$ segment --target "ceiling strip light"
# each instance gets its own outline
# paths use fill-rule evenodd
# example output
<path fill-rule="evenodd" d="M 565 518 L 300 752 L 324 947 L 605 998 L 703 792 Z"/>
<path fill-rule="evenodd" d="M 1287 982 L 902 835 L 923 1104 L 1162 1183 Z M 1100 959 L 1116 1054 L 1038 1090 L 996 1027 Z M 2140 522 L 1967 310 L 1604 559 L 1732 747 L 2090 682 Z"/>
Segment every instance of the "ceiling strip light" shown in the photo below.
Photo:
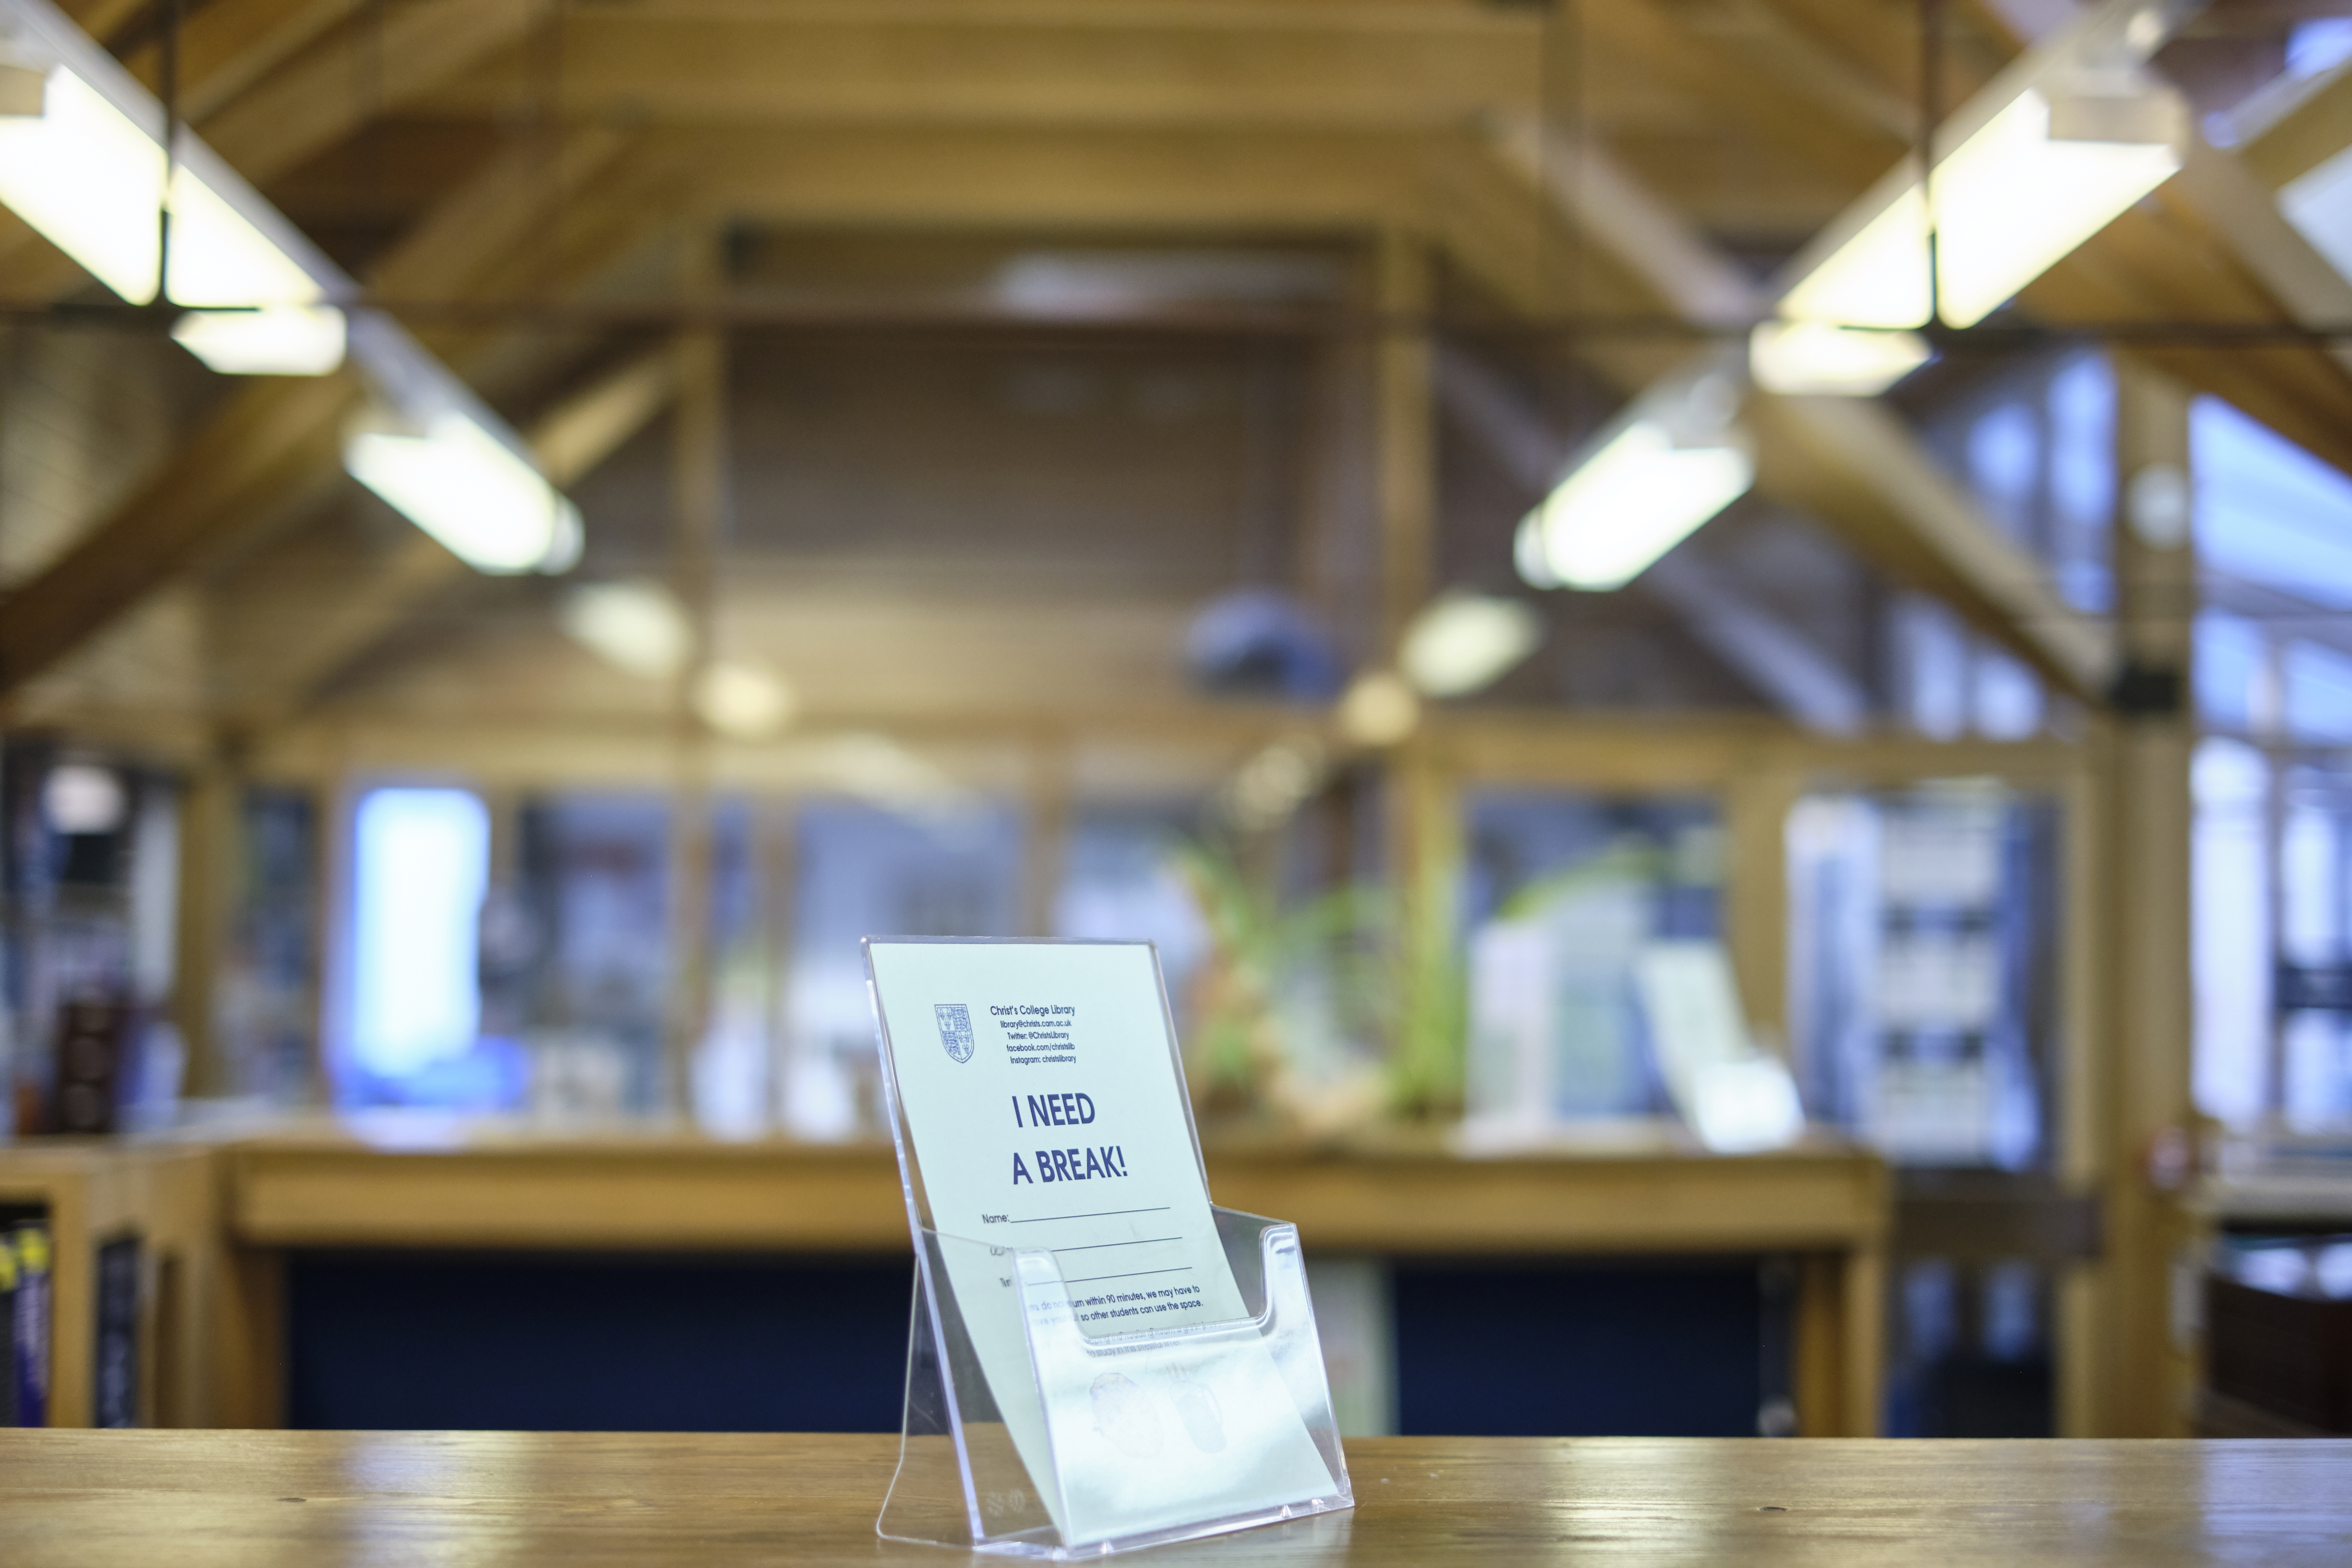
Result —
<path fill-rule="evenodd" d="M 2190 0 L 2114 0 L 2022 58 L 1937 130 L 1933 174 L 1923 192 L 1915 158 L 1897 165 L 1790 263 L 1775 313 L 1790 326 L 1760 328 L 1751 344 L 1759 383 L 1776 392 L 1879 393 L 1931 356 L 1927 343 L 1906 330 L 1928 326 L 1931 310 L 1944 326 L 1966 328 L 1981 321 L 2180 169 L 2189 132 L 2188 109 L 2179 94 L 2142 68 L 2156 48 L 2200 5 Z M 1936 288 L 1928 288 L 1929 202 L 1933 202 Z"/>
<path fill-rule="evenodd" d="M 373 416 L 346 437 L 346 469 L 472 565 L 484 572 L 565 571 L 579 556 L 583 535 L 578 510 L 543 477 L 521 440 L 399 325 L 377 312 L 345 310 L 358 287 L 206 145 L 182 127 L 169 164 L 170 259 L 163 294 L 185 310 L 172 328 L 173 338 L 216 371 L 235 374 L 327 374 L 353 357 L 391 413 Z M 47 0 L 0 0 L 0 200 L 124 300 L 142 306 L 156 301 L 166 175 L 163 107 L 110 56 Z"/>
<path fill-rule="evenodd" d="M 1644 394 L 1590 445 L 1549 496 L 1521 521 L 1515 554 L 1521 576 L 1534 586 L 1606 590 L 1621 587 L 1748 490 L 1756 477 L 1753 441 L 1738 423 L 1738 386 L 1731 366 L 1716 362 L 1697 374 L 1675 378 Z"/>

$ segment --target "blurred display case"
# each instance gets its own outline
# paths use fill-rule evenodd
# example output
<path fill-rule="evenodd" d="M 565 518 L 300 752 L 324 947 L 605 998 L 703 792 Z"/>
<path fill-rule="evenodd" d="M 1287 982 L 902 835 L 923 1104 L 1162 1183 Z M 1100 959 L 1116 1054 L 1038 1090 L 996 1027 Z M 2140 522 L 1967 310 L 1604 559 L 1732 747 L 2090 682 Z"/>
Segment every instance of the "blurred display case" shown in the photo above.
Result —
<path fill-rule="evenodd" d="M 2048 803 L 1994 785 L 1969 784 L 1805 798 L 1790 816 L 1790 1025 L 1799 1068 L 1816 1117 L 1848 1128 L 1901 1165 L 2030 1170 L 2044 1164 L 2050 1150 L 2056 1079 L 2057 811 Z"/>
<path fill-rule="evenodd" d="M 1706 795 L 1614 796 L 1592 793 L 1486 791 L 1468 794 L 1463 804 L 1468 844 L 1464 879 L 1468 1024 L 1465 1114 L 1475 1124 L 1535 1124 L 1654 1115 L 1667 1110 L 1664 1079 L 1640 1000 L 1638 969 L 1644 948 L 1661 940 L 1718 938 L 1723 832 L 1717 805 Z"/>
<path fill-rule="evenodd" d="M 62 751 L 38 738 L 16 737 L 0 748 L 0 1051 L 10 1092 L 0 1131 L 110 1133 L 136 1123 L 176 1099 L 185 1053 L 163 1011 L 173 986 L 179 830 L 177 791 L 169 778 L 91 753 Z"/>
<path fill-rule="evenodd" d="M 1898 1165 L 1898 1223 L 1890 1313 L 1887 1431 L 1910 1436 L 2050 1436 L 2058 1428 L 2056 1305 L 2066 1264 L 2097 1250 L 2096 1205 L 2057 1179 L 2062 1129 L 2061 812 L 2054 800 L 1990 781 L 1969 780 L 1805 796 L 1790 811 L 1786 837 L 1790 900 L 1790 1022 L 1796 1062 L 1812 1114 L 1846 1129 Z"/>

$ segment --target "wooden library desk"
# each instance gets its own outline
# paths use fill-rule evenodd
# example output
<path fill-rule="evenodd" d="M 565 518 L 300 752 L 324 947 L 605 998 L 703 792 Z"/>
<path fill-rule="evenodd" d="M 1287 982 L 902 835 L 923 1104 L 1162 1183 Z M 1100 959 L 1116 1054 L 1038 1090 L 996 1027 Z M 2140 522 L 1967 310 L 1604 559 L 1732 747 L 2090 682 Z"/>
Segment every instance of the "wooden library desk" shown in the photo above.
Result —
<path fill-rule="evenodd" d="M 158 1426 L 272 1427 L 286 1420 L 286 1258 L 300 1250 L 805 1254 L 909 1258 L 903 1194 L 888 1145 L 726 1142 L 656 1130 L 572 1132 L 394 1114 L 253 1130 L 183 1142 L 47 1141 L 0 1150 L 0 1200 L 48 1206 L 58 1223 L 55 1426 L 90 1421 L 90 1280 L 96 1244 L 110 1234 L 142 1234 L 150 1255 L 142 1343 L 152 1347 L 142 1419 Z M 1886 1166 L 1873 1153 L 1826 1138 L 1768 1155 L 1710 1157 L 1664 1124 L 1621 1131 L 1609 1140 L 1497 1158 L 1460 1159 L 1434 1134 L 1336 1149 L 1213 1141 L 1207 1152 L 1212 1190 L 1224 1205 L 1296 1222 L 1311 1256 L 1360 1253 L 1398 1258 L 1787 1254 L 1798 1264 L 1791 1386 L 1804 1431 L 1821 1436 L 1871 1436 L 1878 1422 L 1885 1254 L 1893 1205 Z"/>
<path fill-rule="evenodd" d="M 1151 1565 L 1542 1563 L 1917 1563 L 2340 1564 L 2352 1555 L 2352 1442 L 2273 1442 L 1381 1438 L 1348 1445 L 1359 1508 L 1342 1514 L 1153 1551 L 1136 1559 Z M 8 1431 L 0 1433 L 0 1560 L 16 1568 L 257 1568 L 393 1563 L 566 1568 L 949 1563 L 968 1557 L 877 1541 L 871 1527 L 897 1458 L 895 1436 Z"/>
<path fill-rule="evenodd" d="M 369 1118 L 242 1138 L 221 1147 L 225 1236 L 244 1265 L 248 1309 L 224 1313 L 223 1329 L 235 1342 L 221 1359 L 256 1376 L 226 1390 L 216 1426 L 277 1426 L 282 1395 L 262 1380 L 284 1361 L 268 1270 L 289 1248 L 415 1248 L 908 1252 L 904 1196 L 887 1144 L 731 1143 L 661 1134 L 568 1135 L 398 1117 Z M 1436 1136 L 1401 1135 L 1342 1150 L 1209 1141 L 1210 1187 L 1220 1204 L 1295 1222 L 1311 1255 L 1365 1251 L 1392 1257 L 1790 1253 L 1799 1262 L 1793 1389 L 1804 1431 L 1819 1436 L 1867 1436 L 1878 1430 L 1885 1247 L 1893 1208 L 1887 1170 L 1877 1155 L 1830 1138 L 1750 1157 L 1709 1156 L 1662 1123 L 1623 1131 L 1614 1140 L 1499 1158 L 1460 1159 Z"/>

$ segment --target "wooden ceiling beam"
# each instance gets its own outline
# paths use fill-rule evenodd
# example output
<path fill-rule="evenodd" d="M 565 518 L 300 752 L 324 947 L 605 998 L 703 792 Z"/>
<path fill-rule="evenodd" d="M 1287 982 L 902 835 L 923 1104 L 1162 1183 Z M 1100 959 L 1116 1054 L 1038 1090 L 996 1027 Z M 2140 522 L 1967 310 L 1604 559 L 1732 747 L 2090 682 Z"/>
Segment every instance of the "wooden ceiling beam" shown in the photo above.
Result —
<path fill-rule="evenodd" d="M 553 0 L 412 0 L 377 16 L 362 8 L 320 40 L 236 96 L 200 127 L 206 142 L 251 182 L 262 186 L 343 141 L 373 119 L 397 111 L 530 33 L 549 16 Z"/>
<path fill-rule="evenodd" d="M 1765 72 L 1734 40 L 1682 24 L 1657 0 L 1612 0 L 1580 9 L 1588 56 L 1581 68 L 1587 72 L 1615 67 L 1633 68 L 1678 88 L 1703 118 L 1727 115 L 1759 144 L 1831 173 L 1858 192 L 1885 171 L 1906 150 L 1901 138 L 1861 133 L 1846 116 L 1825 109 L 1800 86 Z"/>
<path fill-rule="evenodd" d="M 10 595 L 0 611 L 0 698 L 22 687 L 188 567 L 226 533 L 269 511 L 337 460 L 341 425 L 364 395 L 355 376 L 347 374 L 320 378 L 264 382 L 240 392 L 142 484 L 50 565 Z"/>
<path fill-rule="evenodd" d="M 1486 113 L 1532 111 L 1543 83 L 1535 21 L 1498 12 L 1500 26 L 1346 28 L 1321 16 L 1241 29 L 1188 25 L 1005 25 L 984 15 L 932 16 L 919 26 L 856 15 L 793 21 L 767 12 L 670 15 L 631 8 L 569 11 L 562 21 L 561 73 L 551 78 L 530 47 L 513 47 L 405 108 L 409 114 L 483 117 L 541 105 L 551 84 L 566 118 L 597 120 L 624 115 L 657 123 L 778 123 L 1052 125 L 1350 126 L 1459 125 Z"/>
<path fill-rule="evenodd" d="M 709 216 L 790 224 L 894 226 L 1189 229 L 1198 231 L 1326 232 L 1420 224 L 1429 198 L 1428 139 L 1405 133 L 1102 131 L 1077 137 L 1055 131 L 936 127 L 924 129 L 715 131 L 667 128 L 650 133 L 646 156 L 672 169 L 678 201 Z"/>
<path fill-rule="evenodd" d="M 200 7 L 192 7 L 182 26 L 178 53 L 182 117 L 199 130 L 242 94 L 360 13 L 371 0 L 213 0 Z M 151 41 L 124 57 L 125 66 L 153 92 L 161 89 L 160 44 Z"/>
<path fill-rule="evenodd" d="M 2352 144 L 2352 61 L 2346 61 L 2319 78 L 2288 108 L 2233 152 L 2250 174 L 2274 191 L 2316 168 Z"/>
<path fill-rule="evenodd" d="M 1747 413 L 1759 436 L 1758 489 L 1829 525 L 1881 571 L 1946 602 L 1982 631 L 2021 657 L 2069 694 L 2092 704 L 2105 701 L 2116 668 L 2112 629 L 2064 602 L 2041 563 L 1990 523 L 1964 488 L 1931 458 L 1897 414 L 1873 399 L 1758 395 L 1750 397 Z"/>

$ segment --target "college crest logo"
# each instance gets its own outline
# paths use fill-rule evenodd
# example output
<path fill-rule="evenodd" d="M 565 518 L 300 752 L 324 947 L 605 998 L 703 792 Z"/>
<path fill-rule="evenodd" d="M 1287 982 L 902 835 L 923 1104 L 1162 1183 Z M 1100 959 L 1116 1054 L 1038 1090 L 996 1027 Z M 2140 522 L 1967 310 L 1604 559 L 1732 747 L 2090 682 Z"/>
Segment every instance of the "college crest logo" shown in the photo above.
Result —
<path fill-rule="evenodd" d="M 974 1052 L 974 1040 L 968 1005 L 963 1004 L 935 1004 L 934 1008 L 942 1046 L 952 1059 L 960 1063 L 967 1062 Z"/>

